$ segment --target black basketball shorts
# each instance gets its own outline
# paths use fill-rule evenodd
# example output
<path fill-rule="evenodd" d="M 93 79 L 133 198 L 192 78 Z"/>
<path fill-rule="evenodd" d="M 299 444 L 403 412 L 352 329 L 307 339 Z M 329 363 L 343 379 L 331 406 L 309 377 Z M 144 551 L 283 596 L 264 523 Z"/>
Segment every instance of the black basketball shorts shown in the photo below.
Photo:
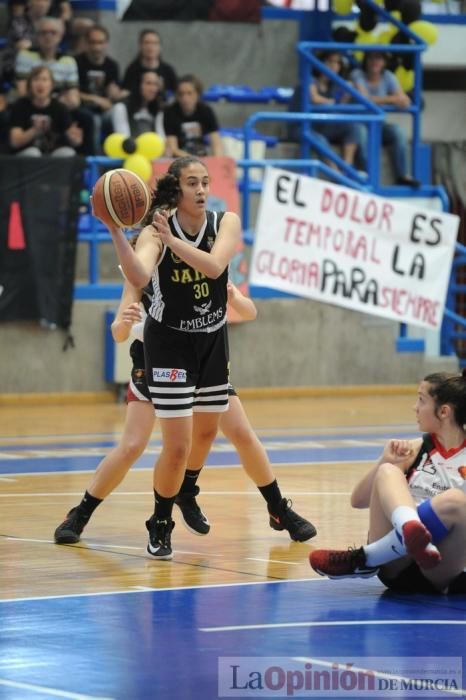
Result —
<path fill-rule="evenodd" d="M 146 378 L 156 415 L 161 418 L 191 416 L 193 412 L 223 412 L 228 410 L 228 366 L 227 345 L 225 341 L 226 325 L 211 333 L 187 333 L 164 326 L 148 316 L 144 331 L 144 343 Z"/>

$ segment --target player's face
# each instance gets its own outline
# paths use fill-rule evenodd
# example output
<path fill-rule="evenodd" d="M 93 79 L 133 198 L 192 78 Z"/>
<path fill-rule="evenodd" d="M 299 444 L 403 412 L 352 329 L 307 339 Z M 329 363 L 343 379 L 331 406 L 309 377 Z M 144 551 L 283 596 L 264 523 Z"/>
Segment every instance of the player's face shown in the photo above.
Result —
<path fill-rule="evenodd" d="M 178 208 L 181 209 L 194 216 L 198 215 L 206 209 L 209 190 L 209 176 L 205 167 L 200 163 L 192 163 L 181 171 L 180 178 L 180 186 L 182 195 L 178 204 Z"/>
<path fill-rule="evenodd" d="M 419 428 L 423 432 L 436 433 L 440 426 L 440 422 L 436 415 L 436 409 L 434 400 L 429 392 L 430 384 L 424 381 L 419 385 L 417 400 L 414 407 Z"/>

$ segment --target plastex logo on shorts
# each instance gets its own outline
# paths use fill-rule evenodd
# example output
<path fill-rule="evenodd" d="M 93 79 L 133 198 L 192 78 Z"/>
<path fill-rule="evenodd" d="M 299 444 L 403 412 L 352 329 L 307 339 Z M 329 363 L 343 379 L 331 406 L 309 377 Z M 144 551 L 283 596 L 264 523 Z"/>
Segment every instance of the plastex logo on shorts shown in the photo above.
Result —
<path fill-rule="evenodd" d="M 164 382 L 185 383 L 187 378 L 186 370 L 182 369 L 172 368 L 153 368 L 153 380 L 157 382 Z"/>

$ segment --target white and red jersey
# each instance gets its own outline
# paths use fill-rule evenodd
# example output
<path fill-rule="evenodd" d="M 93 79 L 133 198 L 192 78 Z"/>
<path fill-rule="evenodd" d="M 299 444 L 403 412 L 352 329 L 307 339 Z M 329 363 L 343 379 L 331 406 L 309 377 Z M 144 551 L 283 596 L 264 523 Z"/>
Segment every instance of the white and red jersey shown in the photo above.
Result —
<path fill-rule="evenodd" d="M 411 494 L 416 503 L 420 503 L 425 500 L 433 497 L 451 488 L 458 488 L 466 491 L 466 441 L 458 447 L 446 451 L 438 441 L 435 435 L 425 434 L 420 450 L 413 464 L 408 471 L 406 476 Z"/>

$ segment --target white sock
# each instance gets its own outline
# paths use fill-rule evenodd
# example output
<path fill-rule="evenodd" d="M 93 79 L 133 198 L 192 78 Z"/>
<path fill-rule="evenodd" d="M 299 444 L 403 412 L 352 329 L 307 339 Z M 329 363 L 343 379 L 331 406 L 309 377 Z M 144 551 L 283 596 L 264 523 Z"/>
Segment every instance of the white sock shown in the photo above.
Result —
<path fill-rule="evenodd" d="M 394 509 L 391 515 L 391 521 L 393 526 L 398 533 L 401 538 L 402 534 L 402 530 L 403 526 L 406 522 L 415 520 L 420 522 L 420 519 L 416 509 L 411 507 L 405 506 L 399 506 Z"/>
<path fill-rule="evenodd" d="M 366 557 L 366 564 L 370 567 L 377 567 L 399 558 L 406 554 L 406 550 L 403 542 L 400 542 L 395 530 L 392 530 L 380 539 L 363 547 Z"/>
<path fill-rule="evenodd" d="M 366 557 L 366 562 L 367 566 L 372 567 L 380 566 L 406 555 L 406 550 L 402 536 L 402 528 L 406 522 L 414 520 L 421 521 L 416 510 L 406 506 L 398 506 L 392 513 L 391 519 L 394 529 L 378 540 L 370 544 L 363 547 Z M 438 551 L 434 544 L 430 543 L 425 549 Z"/>

